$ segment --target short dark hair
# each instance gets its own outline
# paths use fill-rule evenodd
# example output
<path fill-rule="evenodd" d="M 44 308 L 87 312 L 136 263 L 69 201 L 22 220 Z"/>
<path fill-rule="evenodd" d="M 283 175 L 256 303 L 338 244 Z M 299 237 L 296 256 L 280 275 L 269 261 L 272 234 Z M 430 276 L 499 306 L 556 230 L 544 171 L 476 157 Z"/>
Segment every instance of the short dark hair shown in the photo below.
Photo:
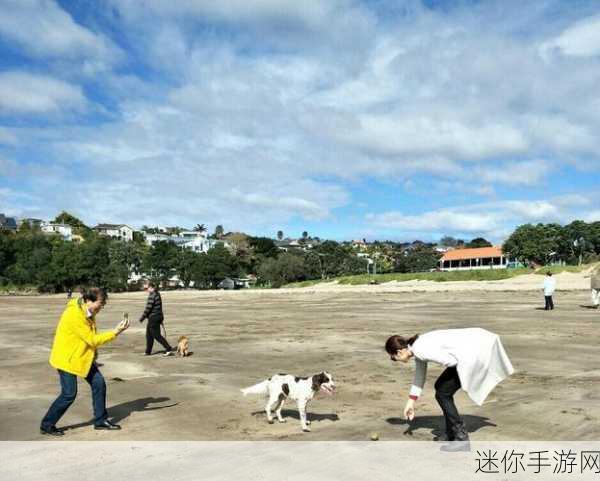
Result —
<path fill-rule="evenodd" d="M 397 335 L 393 335 L 388 338 L 385 344 L 385 348 L 386 352 L 390 355 L 394 355 L 399 351 L 406 348 L 411 345 L 416 341 L 419 335 L 417 334 L 407 339 L 401 336 Z"/>
<path fill-rule="evenodd" d="M 108 294 L 104 288 L 94 287 L 90 287 L 92 288 L 82 289 L 82 299 L 85 301 L 97 302 L 95 301 L 101 300 L 103 305 L 105 305 L 108 299 Z"/>

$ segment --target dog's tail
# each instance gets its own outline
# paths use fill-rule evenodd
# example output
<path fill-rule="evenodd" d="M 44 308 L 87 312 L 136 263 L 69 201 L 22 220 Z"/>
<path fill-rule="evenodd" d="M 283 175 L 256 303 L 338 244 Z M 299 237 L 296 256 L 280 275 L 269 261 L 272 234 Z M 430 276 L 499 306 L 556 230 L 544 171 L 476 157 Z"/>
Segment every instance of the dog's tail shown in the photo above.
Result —
<path fill-rule="evenodd" d="M 265 394 L 265 396 L 268 392 L 268 388 L 269 380 L 266 380 L 259 383 L 249 387 L 240 390 L 245 397 L 249 394 Z"/>

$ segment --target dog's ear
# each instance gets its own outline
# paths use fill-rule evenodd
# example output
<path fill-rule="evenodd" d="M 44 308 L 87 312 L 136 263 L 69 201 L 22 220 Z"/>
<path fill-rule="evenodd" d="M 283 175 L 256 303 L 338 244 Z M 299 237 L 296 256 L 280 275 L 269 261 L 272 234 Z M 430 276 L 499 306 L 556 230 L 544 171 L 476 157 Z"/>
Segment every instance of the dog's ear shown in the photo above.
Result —
<path fill-rule="evenodd" d="M 324 372 L 320 373 L 312 376 L 312 389 L 317 392 L 320 388 L 321 384 L 326 383 L 330 380 L 327 377 Z"/>

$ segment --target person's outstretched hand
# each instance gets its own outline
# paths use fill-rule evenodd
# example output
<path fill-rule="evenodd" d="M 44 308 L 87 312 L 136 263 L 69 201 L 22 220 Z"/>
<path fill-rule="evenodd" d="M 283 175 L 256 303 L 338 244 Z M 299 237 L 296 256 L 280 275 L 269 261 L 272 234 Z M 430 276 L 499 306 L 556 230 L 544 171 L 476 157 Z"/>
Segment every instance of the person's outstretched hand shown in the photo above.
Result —
<path fill-rule="evenodd" d="M 406 404 L 405 408 L 404 409 L 404 417 L 410 421 L 414 419 L 415 415 L 414 400 L 410 399 L 409 399 Z"/>
<path fill-rule="evenodd" d="M 117 326 L 115 329 L 115 334 L 118 335 L 130 327 L 130 321 L 127 319 L 123 319 Z"/>

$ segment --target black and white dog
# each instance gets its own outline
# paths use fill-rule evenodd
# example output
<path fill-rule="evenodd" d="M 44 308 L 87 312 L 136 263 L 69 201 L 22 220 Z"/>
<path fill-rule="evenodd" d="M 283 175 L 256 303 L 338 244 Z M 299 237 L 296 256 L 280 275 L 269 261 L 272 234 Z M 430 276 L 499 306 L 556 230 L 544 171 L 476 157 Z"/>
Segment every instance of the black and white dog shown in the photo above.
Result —
<path fill-rule="evenodd" d="M 241 390 L 244 396 L 251 394 L 258 394 L 269 395 L 265 409 L 268 421 L 271 425 L 274 421 L 272 413 L 274 411 L 279 422 L 286 422 L 281 415 L 281 409 L 286 399 L 296 400 L 298 407 L 302 430 L 306 432 L 310 431 L 309 427 L 310 421 L 307 421 L 306 412 L 306 407 L 308 403 L 320 389 L 331 396 L 335 390 L 335 385 L 332 376 L 326 372 L 322 372 L 311 377 L 296 377 L 292 375 L 282 374 L 275 375 L 268 379 L 252 386 Z"/>

